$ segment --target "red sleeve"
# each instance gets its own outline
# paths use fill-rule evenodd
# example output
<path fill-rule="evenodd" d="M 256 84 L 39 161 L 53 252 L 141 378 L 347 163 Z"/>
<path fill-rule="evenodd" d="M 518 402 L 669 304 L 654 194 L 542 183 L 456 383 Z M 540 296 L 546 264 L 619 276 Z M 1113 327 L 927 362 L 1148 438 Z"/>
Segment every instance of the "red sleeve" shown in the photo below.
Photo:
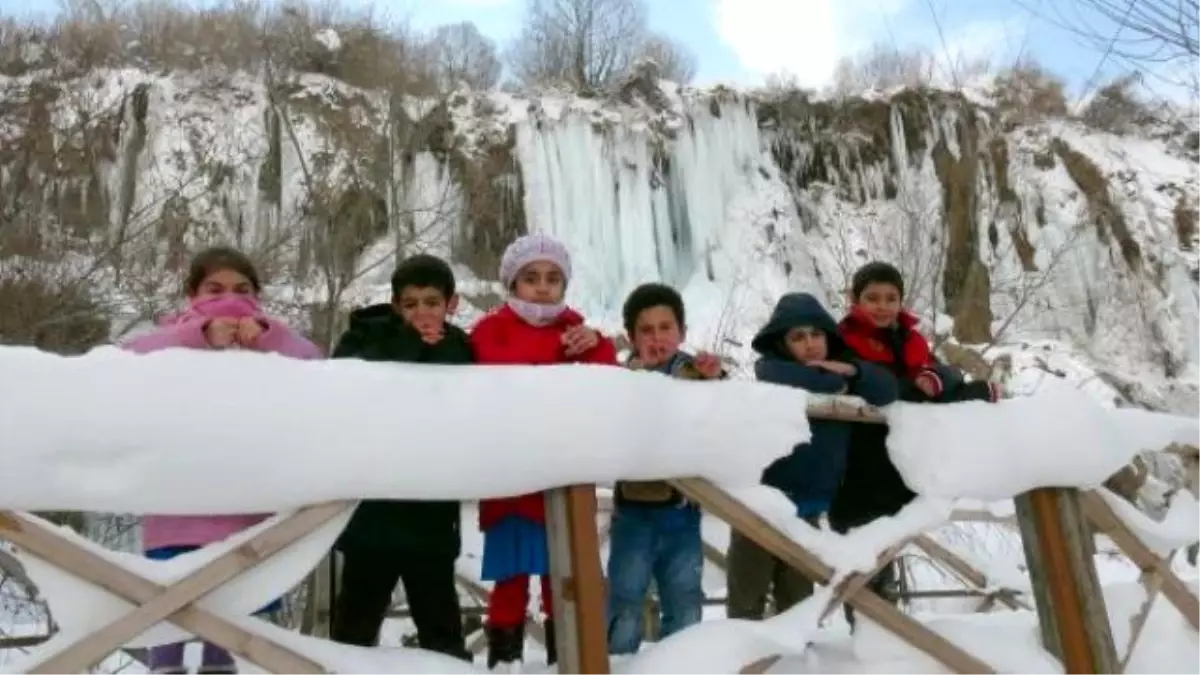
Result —
<path fill-rule="evenodd" d="M 593 348 L 581 356 L 580 362 L 585 363 L 609 365 L 618 365 L 617 351 L 613 340 L 601 334 L 599 343 Z"/>
<path fill-rule="evenodd" d="M 906 367 L 914 376 L 920 372 L 935 369 L 937 365 L 928 340 L 917 331 L 911 330 L 904 348 L 904 358 Z"/>

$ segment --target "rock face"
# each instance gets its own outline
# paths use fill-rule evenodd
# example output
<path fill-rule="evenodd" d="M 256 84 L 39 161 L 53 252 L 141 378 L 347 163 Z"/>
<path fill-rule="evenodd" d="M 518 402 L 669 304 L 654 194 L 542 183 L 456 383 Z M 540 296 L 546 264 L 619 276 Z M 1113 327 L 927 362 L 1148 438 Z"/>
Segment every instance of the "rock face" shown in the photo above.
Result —
<path fill-rule="evenodd" d="M 1148 402 L 1146 378 L 1180 384 L 1193 397 L 1197 356 L 1197 188 L 1187 125 L 1114 137 L 1062 118 L 1015 124 L 978 96 L 927 89 L 843 100 L 816 100 L 801 92 L 692 90 L 659 80 L 653 63 L 646 63 L 607 99 L 460 91 L 436 100 L 358 89 L 319 74 L 157 73 L 126 69 L 67 76 L 34 73 L 0 80 L 0 209 L 7 226 L 0 252 L 10 262 L 54 257 L 66 249 L 104 271 L 95 289 L 144 308 L 165 303 L 175 287 L 145 280 L 178 273 L 190 252 L 209 241 L 228 241 L 254 252 L 296 306 L 316 306 L 315 332 L 333 333 L 346 306 L 378 298 L 397 250 L 429 249 L 460 262 L 466 295 L 484 305 L 503 246 L 530 228 L 564 237 L 578 258 L 571 298 L 602 323 L 616 318 L 622 296 L 636 283 L 658 278 L 683 287 L 693 310 L 693 339 L 738 353 L 781 291 L 809 289 L 840 310 L 850 272 L 868 259 L 891 259 L 907 274 L 909 302 L 929 318 L 938 337 L 967 345 L 1039 345 L 1049 340 L 1103 368 L 1120 400 Z"/>

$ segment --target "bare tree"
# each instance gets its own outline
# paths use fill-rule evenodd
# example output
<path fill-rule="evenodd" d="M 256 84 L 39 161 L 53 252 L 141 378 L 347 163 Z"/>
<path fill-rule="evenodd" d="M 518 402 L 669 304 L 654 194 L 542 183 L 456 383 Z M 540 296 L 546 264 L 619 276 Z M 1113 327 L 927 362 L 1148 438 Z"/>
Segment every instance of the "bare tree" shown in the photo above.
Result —
<path fill-rule="evenodd" d="M 1121 35 L 1114 38 L 1107 36 L 1091 36 L 1113 44 L 1112 51 L 1138 61 L 1155 61 L 1164 62 L 1181 58 L 1200 59 L 1200 0 L 1074 0 L 1079 4 L 1109 20 L 1121 29 Z"/>
<path fill-rule="evenodd" d="M 434 30 L 429 46 L 439 88 L 445 91 L 455 88 L 463 81 L 474 89 L 489 89 L 496 86 L 501 76 L 502 68 L 495 43 L 481 33 L 471 21 L 440 26 Z"/>
<path fill-rule="evenodd" d="M 661 78 L 683 84 L 689 83 L 695 76 L 697 67 L 695 55 L 682 44 L 666 36 L 654 34 L 650 34 L 644 39 L 639 52 L 639 58 L 652 60 L 659 66 L 659 74 Z"/>
<path fill-rule="evenodd" d="M 514 76 L 523 84 L 564 84 L 584 89 L 598 89 L 607 86 L 628 69 L 639 55 L 646 33 L 646 11 L 642 0 L 528 0 L 524 27 L 510 50 L 509 57 Z"/>
<path fill-rule="evenodd" d="M 856 95 L 870 89 L 888 89 L 898 87 L 913 87 L 926 86 L 932 81 L 937 70 L 936 60 L 929 52 L 918 49 L 904 50 L 889 44 L 877 43 L 861 53 L 841 58 L 835 68 L 832 87 L 835 94 L 841 96 Z"/>

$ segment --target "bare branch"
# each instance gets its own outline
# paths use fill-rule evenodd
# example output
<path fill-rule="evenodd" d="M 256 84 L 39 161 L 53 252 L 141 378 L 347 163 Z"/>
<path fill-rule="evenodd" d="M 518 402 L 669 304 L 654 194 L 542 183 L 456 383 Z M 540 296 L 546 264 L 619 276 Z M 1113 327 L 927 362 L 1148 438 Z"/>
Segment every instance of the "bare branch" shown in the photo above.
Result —
<path fill-rule="evenodd" d="M 696 56 L 682 44 L 666 36 L 651 34 L 643 41 L 637 59 L 648 59 L 654 61 L 658 67 L 659 76 L 664 79 L 683 84 L 689 83 L 695 76 L 697 68 Z"/>
<path fill-rule="evenodd" d="M 441 26 L 434 30 L 429 45 L 439 88 L 443 91 L 449 91 L 464 83 L 477 90 L 494 88 L 499 81 L 502 70 L 495 43 L 481 34 L 471 21 Z"/>
<path fill-rule="evenodd" d="M 509 60 L 515 77 L 524 85 L 566 85 L 580 89 L 598 90 L 607 87 L 630 68 L 636 60 L 646 36 L 646 12 L 643 0 L 528 0 L 524 27 L 509 51 Z"/>

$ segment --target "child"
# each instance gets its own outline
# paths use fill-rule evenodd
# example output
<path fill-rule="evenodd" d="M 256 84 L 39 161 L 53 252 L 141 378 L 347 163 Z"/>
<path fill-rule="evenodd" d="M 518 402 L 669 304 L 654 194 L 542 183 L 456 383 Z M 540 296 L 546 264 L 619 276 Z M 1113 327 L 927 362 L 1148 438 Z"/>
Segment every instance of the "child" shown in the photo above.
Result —
<path fill-rule="evenodd" d="M 636 654 L 643 636 L 643 603 L 652 578 L 657 586 L 662 612 L 662 638 L 700 621 L 704 598 L 702 586 L 703 557 L 700 510 L 664 481 L 620 481 L 616 484 L 607 575 L 609 583 L 609 644 L 612 654 Z M 724 376 L 719 357 L 705 352 L 692 356 L 680 350 L 686 328 L 682 297 L 669 286 L 652 283 L 640 286 L 628 296 L 623 309 L 624 324 L 635 351 L 634 367 L 687 379 L 718 379 Z"/>
<path fill-rule="evenodd" d="M 770 318 L 751 343 L 760 356 L 754 367 L 758 380 L 801 388 L 816 394 L 844 394 L 861 396 L 871 405 L 882 406 L 893 402 L 897 396 L 897 382 L 885 369 L 857 360 L 844 360 L 845 348 L 838 336 L 835 321 L 813 296 L 806 294 L 787 294 L 780 298 Z M 795 503 L 797 515 L 815 526 L 820 515 L 828 511 L 843 477 L 851 423 L 814 419 L 810 420 L 811 440 L 794 448 L 791 454 L 775 461 L 764 470 L 763 483 L 781 490 Z M 813 582 L 736 531 L 732 536 L 728 556 L 727 617 L 762 620 L 768 593 L 773 588 L 776 613 L 785 611 L 812 594 Z"/>
<path fill-rule="evenodd" d="M 900 400 L 915 402 L 950 402 L 970 400 L 996 401 L 1000 394 L 999 386 L 986 382 L 966 382 L 958 371 L 939 363 L 934 357 L 929 343 L 916 329 L 918 318 L 901 307 L 904 297 L 904 281 L 898 269 L 887 263 L 871 262 L 856 271 L 852 279 L 851 309 L 839 326 L 842 339 L 859 358 L 888 368 L 900 383 Z M 843 532 L 865 524 L 881 516 L 893 515 L 915 497 L 890 460 L 886 445 L 887 427 L 882 425 L 856 424 L 853 429 L 845 477 L 830 512 L 830 522 L 834 529 Z M 895 570 L 891 565 L 885 567 L 871 584 L 872 589 L 887 596 L 886 589 L 894 584 Z"/>
<path fill-rule="evenodd" d="M 231 248 L 214 247 L 197 254 L 191 262 L 185 281 L 185 291 L 190 307 L 181 313 L 164 318 L 156 331 L 123 342 L 122 347 L 139 354 L 172 348 L 207 349 L 243 349 L 277 353 L 301 359 L 319 359 L 321 355 L 318 348 L 280 321 L 263 314 L 258 299 L 262 284 L 255 267 L 245 255 Z M 224 539 L 265 519 L 263 515 L 190 516 L 148 516 L 143 519 L 143 544 L 146 556 L 153 559 L 168 559 Z M 149 667 L 152 673 L 184 673 L 184 642 L 152 647 Z M 226 649 L 204 642 L 200 673 L 235 673 L 235 662 Z M 266 613 L 277 611 L 278 601 L 261 610 Z"/>
<path fill-rule="evenodd" d="M 455 575 L 455 561 L 461 550 L 459 501 L 370 500 L 361 502 L 335 547 L 343 554 L 340 590 L 332 619 L 331 636 L 335 641 L 362 646 L 375 646 L 397 582 L 402 580 L 421 648 L 471 660 L 465 647 Z M 334 350 L 333 357 L 380 361 L 449 364 L 468 364 L 474 360 L 466 332 L 446 320 L 458 305 L 453 272 L 445 262 L 434 256 L 416 255 L 403 261 L 392 274 L 392 302 L 363 308 L 351 314 L 350 325 Z"/>
<path fill-rule="evenodd" d="M 583 317 L 565 305 L 564 296 L 571 274 L 571 261 L 565 246 L 545 234 L 529 234 L 514 241 L 501 256 L 500 279 L 510 295 L 505 304 L 482 319 L 470 334 L 478 363 L 546 365 L 576 362 L 616 365 L 616 351 L 613 342 L 583 324 Z M 556 663 L 555 637 L 552 610 L 543 494 L 535 493 L 515 497 L 480 501 L 479 513 L 480 527 L 484 534 L 483 579 L 496 582 L 489 599 L 487 632 L 489 648 L 488 667 L 522 660 L 530 575 L 541 576 L 543 610 L 546 615 L 546 639 L 548 663 Z"/>

